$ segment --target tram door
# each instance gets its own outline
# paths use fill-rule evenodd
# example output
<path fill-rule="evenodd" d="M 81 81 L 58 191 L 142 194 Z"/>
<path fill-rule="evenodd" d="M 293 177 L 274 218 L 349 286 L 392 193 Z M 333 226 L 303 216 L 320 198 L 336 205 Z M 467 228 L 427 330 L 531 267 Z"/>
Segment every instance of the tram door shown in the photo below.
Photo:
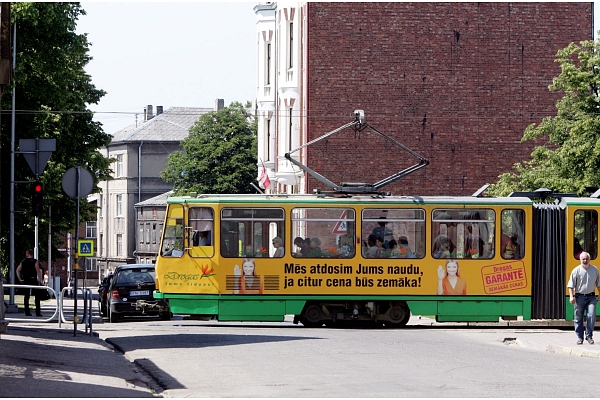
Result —
<path fill-rule="evenodd" d="M 533 237 L 532 260 L 532 319 L 565 319 L 565 314 L 566 250 L 565 225 L 565 210 L 562 205 L 541 203 L 533 206 L 533 222 L 532 233 Z"/>

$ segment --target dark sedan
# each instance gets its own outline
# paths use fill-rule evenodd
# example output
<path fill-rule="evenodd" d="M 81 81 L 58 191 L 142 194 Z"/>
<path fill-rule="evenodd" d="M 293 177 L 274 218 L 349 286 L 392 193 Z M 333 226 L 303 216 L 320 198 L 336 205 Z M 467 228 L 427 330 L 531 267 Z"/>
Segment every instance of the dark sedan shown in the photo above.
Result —
<path fill-rule="evenodd" d="M 153 293 L 155 289 L 155 268 L 153 264 L 130 264 L 117 267 L 108 287 L 107 296 L 107 308 L 110 322 L 117 322 L 122 316 L 130 316 L 151 315 L 158 316 L 164 320 L 169 320 L 171 316 L 170 310 L 168 302 L 161 300 L 157 300 L 153 298 Z"/>
<path fill-rule="evenodd" d="M 108 316 L 108 292 L 109 292 L 108 288 L 114 275 L 111 273 L 110 275 L 104 278 L 99 286 L 98 290 L 98 294 L 99 294 L 98 298 L 100 309 L 101 316 L 105 317 Z"/>

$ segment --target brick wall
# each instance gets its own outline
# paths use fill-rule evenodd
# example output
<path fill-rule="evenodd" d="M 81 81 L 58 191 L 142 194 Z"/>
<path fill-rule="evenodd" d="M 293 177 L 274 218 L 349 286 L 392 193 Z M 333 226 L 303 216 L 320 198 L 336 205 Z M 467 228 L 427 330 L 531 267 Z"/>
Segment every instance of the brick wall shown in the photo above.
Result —
<path fill-rule="evenodd" d="M 308 136 L 311 140 L 352 120 L 352 111 L 363 108 L 368 123 L 430 160 L 429 166 L 384 188 L 396 194 L 415 195 L 469 195 L 486 183 L 492 183 L 500 173 L 510 170 L 515 162 L 528 159 L 533 147 L 543 141 L 520 143 L 523 131 L 530 124 L 540 122 L 543 117 L 555 115 L 555 102 L 562 94 L 548 91 L 548 86 L 561 70 L 554 61 L 556 52 L 571 42 L 592 39 L 592 3 L 310 3 L 307 7 L 308 22 L 307 51 L 308 74 L 307 93 Z M 346 130 L 308 148 L 309 166 L 335 182 L 376 182 L 417 162 L 399 149 L 395 149 L 377 135 Z M 310 177 L 307 192 L 323 185 Z"/>

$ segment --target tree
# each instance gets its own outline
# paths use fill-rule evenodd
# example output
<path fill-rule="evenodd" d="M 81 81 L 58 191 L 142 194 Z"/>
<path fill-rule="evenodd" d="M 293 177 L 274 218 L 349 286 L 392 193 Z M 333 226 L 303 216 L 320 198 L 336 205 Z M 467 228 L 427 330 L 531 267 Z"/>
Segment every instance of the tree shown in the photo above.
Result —
<path fill-rule="evenodd" d="M 256 137 L 257 127 L 256 122 L 249 122 L 251 117 L 239 102 L 233 102 L 230 106 L 217 111 L 202 115 L 190 130 L 189 136 L 181 142 L 183 151 L 173 153 L 169 156 L 166 169 L 161 172 L 160 177 L 168 182 L 173 182 L 175 194 L 181 194 L 189 192 L 222 194 L 231 193 L 254 193 L 253 189 L 249 183 L 255 182 L 256 168 L 257 141 Z"/>
<path fill-rule="evenodd" d="M 78 3 L 11 3 L 12 20 L 17 23 L 16 64 L 13 81 L 16 97 L 15 147 L 17 151 L 20 138 L 56 138 L 56 147 L 40 179 L 44 185 L 45 196 L 44 201 L 45 209 L 40 218 L 39 232 L 40 250 L 44 250 L 47 242 L 48 223 L 52 222 L 52 232 L 63 233 L 74 229 L 76 202 L 62 191 L 62 177 L 69 168 L 79 166 L 86 168 L 94 176 L 96 192 L 98 180 L 110 179 L 109 160 L 102 156 L 98 149 L 110 143 L 111 137 L 102 131 L 101 124 L 93 121 L 91 111 L 87 109 L 87 104 L 97 104 L 105 92 L 95 87 L 84 68 L 90 60 L 88 36 L 75 34 L 76 22 L 85 12 Z M 16 153 L 15 158 L 15 255 L 16 261 L 25 253 L 25 249 L 34 247 L 33 223 L 34 219 L 30 212 L 30 185 L 19 182 L 32 181 L 36 178 L 22 155 Z M 1 146 L 1 224 L 0 240 L 6 244 L 9 232 L 9 213 L 11 120 L 10 116 L 12 88 L 8 87 L 2 97 Z M 81 203 L 81 220 L 85 221 L 89 211 L 95 211 L 84 198 Z M 7 252 L 1 254 L 1 265 L 7 266 Z"/>
<path fill-rule="evenodd" d="M 564 91 L 564 95 L 556 104 L 557 116 L 544 118 L 541 123 L 528 126 L 523 135 L 522 142 L 544 136 L 548 143 L 536 147 L 531 154 L 532 159 L 513 165 L 515 172 L 508 172 L 500 175 L 498 182 L 490 186 L 488 193 L 495 195 L 505 195 L 513 191 L 527 191 L 545 187 L 556 192 L 586 194 L 588 187 L 600 187 L 600 100 L 598 96 L 600 88 L 600 41 L 582 41 L 579 46 L 573 43 L 557 52 L 556 62 L 560 63 L 562 73 L 554 79 L 548 89 Z"/>

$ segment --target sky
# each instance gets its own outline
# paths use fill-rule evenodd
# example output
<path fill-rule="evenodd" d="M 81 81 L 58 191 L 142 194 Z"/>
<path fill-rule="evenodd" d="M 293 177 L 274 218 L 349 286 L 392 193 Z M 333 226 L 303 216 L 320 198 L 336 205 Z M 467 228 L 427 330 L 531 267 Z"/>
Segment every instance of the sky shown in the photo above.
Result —
<path fill-rule="evenodd" d="M 90 54 L 94 59 L 85 67 L 96 87 L 107 92 L 98 105 L 90 105 L 89 109 L 95 112 L 95 120 L 103 123 L 104 131 L 111 134 L 132 124 L 142 121 L 144 108 L 152 104 L 155 114 L 157 106 L 163 106 L 165 111 L 171 107 L 214 107 L 216 98 L 222 98 L 227 106 L 233 101 L 244 102 L 255 99 L 257 77 L 256 16 L 252 8 L 259 2 L 250 1 L 242 2 L 116 2 L 81 2 L 87 16 L 81 16 L 77 24 L 77 33 L 87 33 L 91 43 Z M 595 37 L 600 23 L 600 2 L 594 2 Z"/>
<path fill-rule="evenodd" d="M 253 8 L 259 2 L 80 2 L 87 14 L 77 20 L 77 34 L 87 33 L 88 41 L 92 43 L 89 54 L 93 59 L 85 68 L 95 86 L 107 92 L 97 105 L 90 105 L 89 109 L 95 112 L 94 120 L 101 122 L 106 133 L 111 134 L 132 124 L 143 121 L 144 108 L 151 104 L 155 114 L 157 106 L 163 106 L 165 111 L 171 107 L 198 107 L 213 108 L 217 98 L 223 99 L 226 106 L 235 100 L 243 103 L 256 97 L 257 68 L 256 63 L 256 17 Z"/>

